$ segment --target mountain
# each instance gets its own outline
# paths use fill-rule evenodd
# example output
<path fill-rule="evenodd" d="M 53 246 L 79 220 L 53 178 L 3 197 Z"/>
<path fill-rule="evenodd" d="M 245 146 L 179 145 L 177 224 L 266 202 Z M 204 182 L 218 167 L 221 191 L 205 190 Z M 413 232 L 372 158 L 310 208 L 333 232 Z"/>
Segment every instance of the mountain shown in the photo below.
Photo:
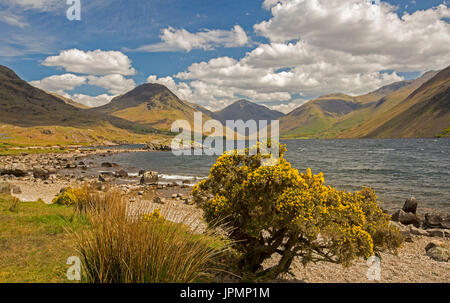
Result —
<path fill-rule="evenodd" d="M 416 138 L 433 137 L 443 135 L 448 135 L 450 124 L 450 66 L 436 75 L 417 89 L 404 100 L 390 111 L 395 114 L 392 118 L 374 130 L 368 133 L 366 137 L 379 138 L 418 137 Z"/>
<path fill-rule="evenodd" d="M 417 103 L 425 104 L 423 99 L 416 97 L 408 101 L 411 94 L 438 75 L 439 71 L 432 71 L 424 74 L 417 79 L 398 82 L 388 85 L 365 95 L 353 97 L 341 94 L 336 94 L 320 97 L 301 106 L 281 119 L 281 134 L 283 138 L 353 138 L 392 137 L 432 137 L 444 131 L 448 125 L 439 131 L 440 126 L 445 125 L 443 116 L 439 116 L 439 125 L 432 121 L 432 116 L 422 117 L 423 127 L 430 131 L 423 131 L 418 128 L 403 132 L 388 132 L 389 126 L 393 127 L 393 122 L 387 123 Z M 416 119 L 417 111 L 415 114 L 409 113 L 396 119 L 403 117 L 403 123 L 409 119 Z M 427 93 L 427 97 L 437 96 L 443 92 L 432 90 Z M 445 73 L 439 77 L 445 79 Z M 450 123 L 447 117 L 447 125 Z"/>
<path fill-rule="evenodd" d="M 124 95 L 114 98 L 111 102 L 103 106 L 90 110 L 93 111 L 108 114 L 144 125 L 150 126 L 162 130 L 170 130 L 173 122 L 177 120 L 182 120 L 193 121 L 195 108 L 181 100 L 165 86 L 158 84 L 152 84 L 148 83 L 139 86 Z"/>
<path fill-rule="evenodd" d="M 280 131 L 283 138 L 329 138 L 334 137 L 341 132 L 343 128 L 348 127 L 347 124 L 353 125 L 363 118 L 362 116 L 353 118 L 351 114 L 357 111 L 361 111 L 369 107 L 377 98 L 365 96 L 359 97 L 354 97 L 343 94 L 331 94 L 316 99 L 306 103 L 282 118 L 280 122 Z"/>
<path fill-rule="evenodd" d="M 264 106 L 253 103 L 246 100 L 240 100 L 227 107 L 220 111 L 214 113 L 214 118 L 221 122 L 221 123 L 225 125 L 227 120 L 242 120 L 245 122 L 249 120 L 254 120 L 258 121 L 263 120 L 271 121 L 273 120 L 277 120 L 283 116 L 283 113 L 276 111 L 270 109 Z"/>
<path fill-rule="evenodd" d="M 75 107 L 67 103 L 60 98 L 45 92 L 32 86 L 20 78 L 10 69 L 4 66 L 0 66 L 0 115 L 1 141 L 5 143 L 25 145 L 72 144 L 107 143 L 144 138 L 146 134 L 156 131 L 154 129 L 146 128 L 116 117 L 94 113 L 89 110 Z"/>

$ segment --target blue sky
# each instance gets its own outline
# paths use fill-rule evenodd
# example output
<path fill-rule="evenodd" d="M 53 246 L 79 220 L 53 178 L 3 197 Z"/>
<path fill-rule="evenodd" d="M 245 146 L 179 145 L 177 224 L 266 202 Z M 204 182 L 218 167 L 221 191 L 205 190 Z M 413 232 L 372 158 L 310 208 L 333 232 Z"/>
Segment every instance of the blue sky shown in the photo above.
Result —
<path fill-rule="evenodd" d="M 448 5 L 443 0 L 393 0 L 381 2 L 381 11 L 371 17 L 371 8 L 367 6 L 354 8 L 344 6 L 367 0 L 343 0 L 319 9 L 312 0 L 281 0 L 279 4 L 280 11 L 275 12 L 276 1 L 208 0 L 81 0 L 81 21 L 70 21 L 65 17 L 68 6 L 65 0 L 0 0 L 0 63 L 13 69 L 24 79 L 43 89 L 54 90 L 87 104 L 96 104 L 145 82 L 159 82 L 165 84 L 183 98 L 217 110 L 241 96 L 286 112 L 314 97 L 336 91 L 353 94 L 366 92 L 381 85 L 418 76 L 422 72 L 432 68 L 443 68 L 450 64 L 448 47 L 436 44 L 446 43 L 450 38 Z M 107 64 L 111 54 L 118 60 L 129 58 L 120 64 L 130 64 L 120 71 L 111 67 L 110 72 L 76 68 L 81 54 L 92 55 L 93 65 L 102 58 L 99 64 Z M 374 44 L 363 37 L 364 33 L 384 22 L 392 22 L 393 32 L 373 36 Z M 346 65 L 340 78 L 336 79 L 324 72 L 325 66 L 330 71 L 340 69 L 336 61 L 356 62 Z M 325 8 L 331 17 L 346 11 L 329 23 L 329 30 L 321 16 L 311 17 Z M 423 30 L 423 21 L 438 30 L 439 37 L 435 37 Z M 422 49 L 412 54 L 409 39 L 414 35 Z M 45 60 L 68 50 L 79 50 L 66 56 L 65 61 L 58 57 L 50 63 Z M 354 12 L 357 22 L 351 26 L 341 20 Z M 426 58 L 429 47 L 435 44 L 439 47 Z M 428 17 L 419 16 L 418 11 L 430 13 Z M 96 58 L 91 52 L 96 50 L 103 51 Z M 103 94 L 103 100 L 89 99 Z M 306 12 L 302 19 L 298 19 L 299 12 Z M 46 81 L 46 77 L 65 76 Z M 392 53 L 385 52 L 394 43 Z M 406 38 L 398 39 L 399 34 L 405 33 Z M 392 21 L 392 14 L 396 14 L 398 19 Z M 164 43 L 164 29 L 168 40 Z M 302 56 L 291 61 L 297 54 Z M 134 73 L 124 72 L 127 68 Z"/>

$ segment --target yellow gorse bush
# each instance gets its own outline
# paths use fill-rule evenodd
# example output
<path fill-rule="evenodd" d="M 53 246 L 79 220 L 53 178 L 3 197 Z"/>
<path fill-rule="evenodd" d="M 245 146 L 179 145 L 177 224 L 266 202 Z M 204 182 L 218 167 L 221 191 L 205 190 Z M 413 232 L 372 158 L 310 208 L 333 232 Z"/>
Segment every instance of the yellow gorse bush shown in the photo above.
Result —
<path fill-rule="evenodd" d="M 303 263 L 324 261 L 349 265 L 353 259 L 360 257 L 367 258 L 386 249 L 395 252 L 403 240 L 399 231 L 390 226 L 390 216 L 384 214 L 377 204 L 377 196 L 371 188 L 364 188 L 355 194 L 326 186 L 323 173 L 314 175 L 309 168 L 304 174 L 293 168 L 289 162 L 284 159 L 285 147 L 280 145 L 280 157 L 275 166 L 261 166 L 261 155 L 252 155 L 235 152 L 227 153 L 220 157 L 212 168 L 208 178 L 194 187 L 193 194 L 195 201 L 202 206 L 206 221 L 212 224 L 218 220 L 225 220 L 233 229 L 230 236 L 239 243 L 238 248 L 242 253 L 241 269 L 261 279 L 273 279 L 283 272 L 287 272 L 294 258 L 301 257 Z M 261 264 L 276 253 L 282 256 L 278 264 L 263 271 Z"/>
<path fill-rule="evenodd" d="M 155 209 L 154 211 L 148 214 L 144 214 L 142 217 L 143 221 L 149 222 L 153 222 L 155 220 L 159 220 L 164 221 L 166 220 L 162 214 L 161 216 L 161 212 L 160 209 Z"/>
<path fill-rule="evenodd" d="M 59 195 L 54 198 L 52 202 L 54 204 L 56 204 L 68 206 L 72 206 L 76 204 L 77 202 L 77 190 L 76 190 L 71 187 L 70 187 L 63 189 L 59 194 Z"/>

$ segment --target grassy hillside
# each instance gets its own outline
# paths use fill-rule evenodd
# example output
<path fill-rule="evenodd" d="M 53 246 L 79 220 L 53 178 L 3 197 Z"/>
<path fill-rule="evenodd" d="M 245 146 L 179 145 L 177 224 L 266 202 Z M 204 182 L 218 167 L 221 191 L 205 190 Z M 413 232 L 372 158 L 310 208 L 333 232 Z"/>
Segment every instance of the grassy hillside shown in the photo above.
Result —
<path fill-rule="evenodd" d="M 43 145 L 96 144 L 107 144 L 125 142 L 146 142 L 152 137 L 161 136 L 155 129 L 116 117 L 103 114 L 96 113 L 86 109 L 75 107 L 58 97 L 47 93 L 30 85 L 21 79 L 11 70 L 6 67 L 0 66 L 0 143 L 12 145 Z"/>
<path fill-rule="evenodd" d="M 355 138 L 370 137 L 369 133 L 371 133 L 391 119 L 401 111 L 405 109 L 403 108 L 394 109 L 411 94 L 422 85 L 434 77 L 438 72 L 430 72 L 423 75 L 423 76 L 413 81 L 406 82 L 408 84 L 390 92 L 386 95 L 380 98 L 369 108 L 367 112 L 361 114 L 365 116 L 362 122 L 355 125 L 351 128 L 339 134 L 337 137 L 342 138 Z M 359 113 L 355 113 L 355 115 L 361 115 Z"/>
<path fill-rule="evenodd" d="M 425 137 L 448 136 L 448 129 L 450 125 L 450 67 L 448 67 L 430 80 L 425 83 L 390 111 L 397 114 L 391 119 L 367 135 L 368 137 L 385 138 L 410 137 Z"/>
<path fill-rule="evenodd" d="M 342 94 L 334 94 L 321 97 L 305 104 L 290 113 L 281 119 L 280 130 L 283 138 L 330 138 L 335 136 L 344 130 L 362 121 L 366 114 L 362 115 L 352 115 L 357 111 L 364 113 L 366 109 L 376 98 L 364 96 L 360 98 L 350 96 Z"/>
<path fill-rule="evenodd" d="M 416 80 L 411 80 L 394 83 L 362 96 L 354 97 L 342 94 L 336 94 L 320 97 L 301 106 L 281 119 L 281 134 L 283 138 L 342 138 L 385 137 L 432 137 L 437 135 L 446 136 L 445 130 L 449 125 L 449 119 L 441 108 L 447 104 L 444 100 L 448 97 L 444 87 L 442 91 L 443 82 L 447 82 L 450 77 L 444 73 L 440 77 L 440 82 L 423 93 L 418 94 L 413 98 L 409 98 L 411 94 L 436 77 L 439 72 L 428 72 Z M 412 120 L 417 121 L 410 125 L 407 130 L 397 132 L 400 123 L 406 125 Z M 434 99 L 433 104 L 426 103 L 426 99 Z M 422 104 L 412 108 L 416 104 Z M 388 122 L 396 118 L 394 122 Z"/>
<path fill-rule="evenodd" d="M 127 93 L 112 100 L 109 104 L 90 110 L 90 111 L 108 114 L 130 121 L 136 122 L 140 124 L 167 131 L 171 128 L 173 122 L 177 120 L 182 120 L 193 121 L 195 108 L 185 103 L 163 85 L 155 84 L 144 84 Z"/>

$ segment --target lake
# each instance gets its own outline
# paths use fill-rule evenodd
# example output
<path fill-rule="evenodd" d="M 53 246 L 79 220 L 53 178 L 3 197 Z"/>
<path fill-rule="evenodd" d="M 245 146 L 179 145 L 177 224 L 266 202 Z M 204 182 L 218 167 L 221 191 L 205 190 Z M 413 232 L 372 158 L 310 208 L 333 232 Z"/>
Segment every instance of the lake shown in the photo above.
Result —
<path fill-rule="evenodd" d="M 288 150 L 286 157 L 297 169 L 304 171 L 310 167 L 314 173 L 324 172 L 326 183 L 341 189 L 352 191 L 358 190 L 363 186 L 370 186 L 375 189 L 381 201 L 385 202 L 387 208 L 394 208 L 402 205 L 405 200 L 411 196 L 415 196 L 421 205 L 450 212 L 450 139 L 353 139 L 351 140 L 295 140 L 281 141 L 286 145 Z M 159 171 L 161 179 L 168 181 L 175 181 L 200 178 L 206 177 L 211 167 L 215 162 L 217 157 L 201 156 L 175 156 L 169 152 L 143 152 L 118 154 L 108 157 L 109 161 L 117 163 L 135 173 L 140 169 Z"/>

